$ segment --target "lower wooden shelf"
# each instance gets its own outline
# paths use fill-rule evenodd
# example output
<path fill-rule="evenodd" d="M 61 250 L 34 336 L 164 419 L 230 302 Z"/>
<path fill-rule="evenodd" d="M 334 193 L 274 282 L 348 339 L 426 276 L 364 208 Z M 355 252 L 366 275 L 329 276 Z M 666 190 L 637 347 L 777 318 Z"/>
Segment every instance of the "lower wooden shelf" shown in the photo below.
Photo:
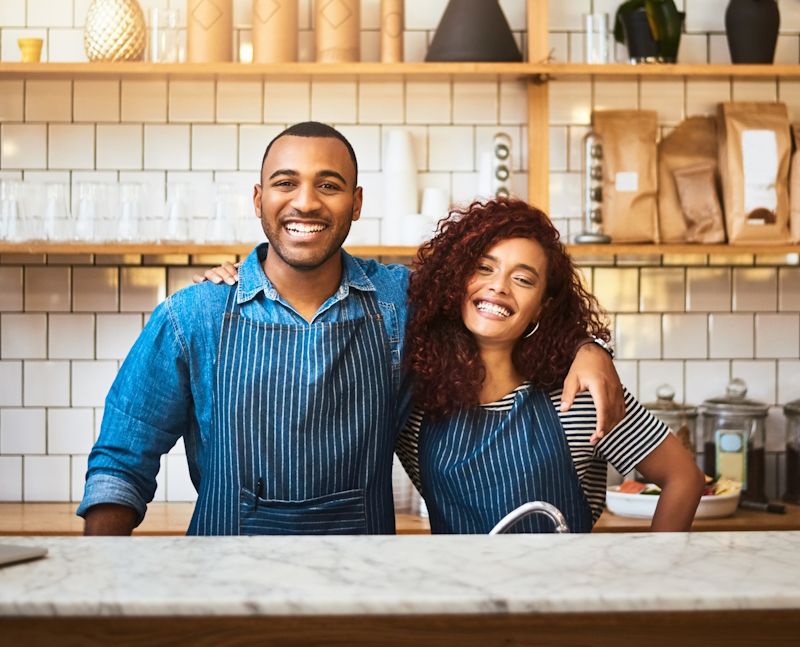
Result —
<path fill-rule="evenodd" d="M 193 255 L 248 255 L 253 248 L 254 244 L 222 244 L 212 243 L 204 244 L 182 243 L 102 243 L 40 242 L 18 243 L 0 242 L 0 254 L 117 255 L 170 255 L 174 254 Z M 729 245 L 679 244 L 567 244 L 567 250 L 574 257 L 646 256 L 675 255 L 681 256 L 696 255 L 740 256 L 744 254 L 778 256 L 800 254 L 800 244 L 787 244 L 775 245 L 763 244 Z M 386 245 L 346 246 L 347 251 L 355 256 L 376 257 L 414 257 L 418 247 Z"/>
<path fill-rule="evenodd" d="M 82 535 L 84 521 L 75 515 L 76 503 L 1 503 L 0 508 L 0 535 Z M 740 509 L 731 518 L 698 520 L 693 525 L 693 531 L 741 531 L 800 530 L 800 506 L 787 506 L 787 513 L 782 515 Z M 134 531 L 135 536 L 185 535 L 194 507 L 194 503 L 153 503 L 148 508 L 148 512 L 141 526 Z M 594 532 L 646 532 L 650 521 L 617 516 L 605 511 L 594 527 Z M 430 534 L 429 520 L 415 515 L 397 514 L 396 519 L 398 534 Z"/>

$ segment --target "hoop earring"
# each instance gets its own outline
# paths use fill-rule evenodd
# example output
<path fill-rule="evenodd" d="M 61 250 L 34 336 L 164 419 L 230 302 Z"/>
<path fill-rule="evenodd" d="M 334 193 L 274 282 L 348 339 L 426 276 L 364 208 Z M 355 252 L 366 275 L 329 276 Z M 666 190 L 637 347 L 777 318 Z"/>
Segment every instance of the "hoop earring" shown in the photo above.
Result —
<path fill-rule="evenodd" d="M 534 335 L 539 328 L 540 322 L 537 321 L 532 330 L 523 336 L 524 340 L 525 339 L 529 338 Z"/>

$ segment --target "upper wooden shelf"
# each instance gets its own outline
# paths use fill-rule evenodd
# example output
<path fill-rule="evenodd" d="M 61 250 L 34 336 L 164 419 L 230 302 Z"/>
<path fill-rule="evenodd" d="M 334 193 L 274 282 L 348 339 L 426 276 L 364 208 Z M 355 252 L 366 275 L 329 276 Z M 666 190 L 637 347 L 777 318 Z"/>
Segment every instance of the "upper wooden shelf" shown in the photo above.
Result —
<path fill-rule="evenodd" d="M 640 65 L 626 64 L 588 64 L 553 63 L 544 65 L 536 65 L 536 74 L 545 74 L 553 79 L 584 76 L 601 77 L 715 77 L 754 78 L 800 78 L 800 64 L 784 65 L 745 65 L 723 64 L 644 64 Z"/>
<path fill-rule="evenodd" d="M 0 78 L 128 78 L 223 79 L 227 78 L 358 77 L 363 78 L 408 77 L 412 78 L 475 77 L 528 78 L 535 80 L 558 79 L 584 76 L 597 77 L 675 77 L 800 78 L 800 65 L 733 65 L 665 64 L 643 65 L 619 64 L 526 63 L 367 63 L 334 64 L 315 63 L 259 64 L 226 63 L 208 64 L 185 63 L 175 64 L 129 63 L 22 63 L 0 62 Z"/>
<path fill-rule="evenodd" d="M 407 77 L 432 78 L 474 76 L 523 78 L 539 72 L 526 63 L 365 63 L 340 64 L 326 63 L 292 63 L 270 64 L 220 63 L 212 64 L 185 63 L 171 64 L 139 63 L 0 63 L 0 78 L 164 78 L 187 79 L 197 78 L 238 79 L 245 78 L 342 77 Z"/>
<path fill-rule="evenodd" d="M 252 244 L 170 244 L 148 243 L 50 243 L 46 242 L 14 243 L 0 242 L 0 253 L 11 254 L 54 254 L 63 255 L 78 254 L 123 255 L 133 254 L 146 255 L 247 255 L 252 249 Z M 571 244 L 566 246 L 571 255 L 578 257 L 642 256 L 663 255 L 711 255 L 734 256 L 745 254 L 779 256 L 800 253 L 800 245 L 769 245 L 763 244 L 729 245 L 675 244 L 664 245 L 652 244 L 599 244 L 583 245 Z M 346 248 L 351 254 L 369 257 L 414 257 L 417 247 L 399 246 L 351 246 Z"/>

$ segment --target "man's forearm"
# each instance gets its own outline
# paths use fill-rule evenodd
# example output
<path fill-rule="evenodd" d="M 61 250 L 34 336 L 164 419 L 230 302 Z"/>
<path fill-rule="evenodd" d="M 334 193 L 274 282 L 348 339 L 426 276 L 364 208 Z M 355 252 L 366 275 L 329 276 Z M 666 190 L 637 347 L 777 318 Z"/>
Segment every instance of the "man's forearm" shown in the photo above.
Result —
<path fill-rule="evenodd" d="M 129 536 L 136 525 L 137 515 L 135 510 L 127 506 L 116 504 L 99 504 L 89 508 L 85 515 L 84 535 Z"/>

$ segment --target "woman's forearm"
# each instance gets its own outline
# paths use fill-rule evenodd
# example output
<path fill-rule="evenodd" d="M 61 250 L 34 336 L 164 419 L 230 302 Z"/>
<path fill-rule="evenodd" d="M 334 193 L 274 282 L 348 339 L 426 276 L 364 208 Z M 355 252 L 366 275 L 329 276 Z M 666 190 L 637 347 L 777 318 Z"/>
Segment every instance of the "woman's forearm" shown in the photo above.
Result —
<path fill-rule="evenodd" d="M 672 532 L 689 531 L 702 493 L 702 482 L 695 478 L 674 479 L 664 484 L 651 525 L 651 531 Z"/>

